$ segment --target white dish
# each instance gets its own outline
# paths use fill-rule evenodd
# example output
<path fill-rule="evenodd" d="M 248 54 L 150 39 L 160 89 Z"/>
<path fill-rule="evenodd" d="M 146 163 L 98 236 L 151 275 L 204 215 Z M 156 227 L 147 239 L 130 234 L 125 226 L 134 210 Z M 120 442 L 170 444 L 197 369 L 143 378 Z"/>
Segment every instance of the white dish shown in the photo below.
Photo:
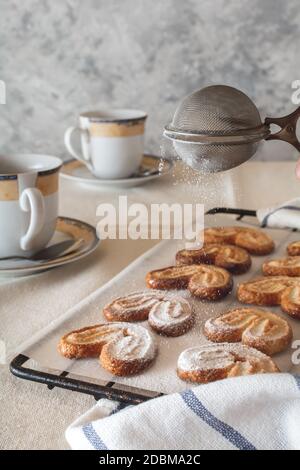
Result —
<path fill-rule="evenodd" d="M 48 247 L 65 240 L 72 240 L 80 242 L 74 245 L 74 249 L 68 253 L 63 253 L 57 257 L 43 260 L 37 260 L 21 258 L 4 259 L 0 259 L 0 277 L 18 277 L 30 275 L 73 262 L 82 258 L 93 252 L 100 242 L 96 234 L 95 228 L 88 224 L 78 220 L 65 217 L 58 217 L 54 234 L 48 245 Z"/>
<path fill-rule="evenodd" d="M 84 184 L 92 185 L 97 187 L 110 186 L 116 186 L 122 188 L 128 188 L 142 185 L 148 182 L 161 177 L 169 173 L 173 166 L 173 162 L 169 160 L 161 158 L 157 156 L 149 155 L 144 154 L 141 169 L 134 175 L 129 178 L 117 179 L 102 179 L 96 178 L 84 164 L 77 160 L 71 160 L 64 163 L 60 173 L 61 177 L 73 181 Z M 142 173 L 149 171 L 149 174 L 144 174 Z"/>

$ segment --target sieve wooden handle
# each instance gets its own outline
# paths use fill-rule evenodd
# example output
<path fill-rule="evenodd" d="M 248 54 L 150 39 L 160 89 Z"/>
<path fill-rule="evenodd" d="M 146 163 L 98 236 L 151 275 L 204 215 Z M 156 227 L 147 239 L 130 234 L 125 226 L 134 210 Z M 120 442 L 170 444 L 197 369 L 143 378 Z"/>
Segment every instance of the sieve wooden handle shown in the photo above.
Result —
<path fill-rule="evenodd" d="M 288 142 L 292 145 L 300 152 L 300 143 L 298 139 L 296 134 L 297 122 L 300 116 L 300 106 L 294 112 L 286 116 L 278 118 L 265 118 L 265 124 L 269 126 L 270 124 L 274 124 L 279 126 L 282 129 L 276 133 L 268 135 L 265 140 L 280 140 Z"/>

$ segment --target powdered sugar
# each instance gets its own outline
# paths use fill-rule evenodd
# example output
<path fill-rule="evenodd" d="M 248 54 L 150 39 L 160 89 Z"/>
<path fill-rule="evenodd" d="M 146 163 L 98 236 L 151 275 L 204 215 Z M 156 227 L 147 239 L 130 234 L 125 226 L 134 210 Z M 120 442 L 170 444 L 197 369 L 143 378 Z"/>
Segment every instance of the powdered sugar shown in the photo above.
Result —
<path fill-rule="evenodd" d="M 131 313 L 140 311 L 145 309 L 149 309 L 156 304 L 158 300 L 162 298 L 163 293 L 150 291 L 143 291 L 139 292 L 134 292 L 125 296 L 117 298 L 110 304 L 106 307 L 115 312 L 124 315 L 130 316 Z"/>
<path fill-rule="evenodd" d="M 226 340 L 230 342 L 229 334 L 233 333 L 235 339 L 239 334 L 241 340 L 249 338 L 267 341 L 275 341 L 285 337 L 289 332 L 290 327 L 287 321 L 274 313 L 264 310 L 248 307 L 250 308 L 242 308 L 234 309 L 216 318 L 208 319 L 205 324 L 205 333 L 207 333 L 212 341 L 214 336 L 222 338 L 222 334 L 226 336 Z"/>
<path fill-rule="evenodd" d="M 272 362 L 270 358 L 257 350 L 241 344 L 221 343 L 217 345 L 206 345 L 199 347 L 189 348 L 181 353 L 178 359 L 178 370 L 187 372 L 201 370 L 207 370 L 214 369 L 214 370 L 227 368 L 234 365 L 237 359 L 239 360 L 246 361 L 251 360 L 251 358 L 260 360 Z"/>
<path fill-rule="evenodd" d="M 192 309 L 188 301 L 179 296 L 173 299 L 166 298 L 158 302 L 151 310 L 149 314 L 149 319 L 151 323 L 161 327 L 172 324 L 177 325 L 186 321 L 190 317 L 192 316 Z"/>
<path fill-rule="evenodd" d="M 182 371 L 198 371 L 196 370 L 223 369 L 229 367 L 234 364 L 234 356 L 227 351 L 225 351 L 217 346 L 215 346 L 212 350 L 208 348 L 190 348 L 182 352 L 179 357 L 178 362 L 178 369 Z"/>
<path fill-rule="evenodd" d="M 113 358 L 126 361 L 143 360 L 151 360 L 155 357 L 156 351 L 156 345 L 150 332 L 142 326 L 124 323 L 122 328 L 113 340 L 108 345 L 108 349 L 109 353 Z"/>

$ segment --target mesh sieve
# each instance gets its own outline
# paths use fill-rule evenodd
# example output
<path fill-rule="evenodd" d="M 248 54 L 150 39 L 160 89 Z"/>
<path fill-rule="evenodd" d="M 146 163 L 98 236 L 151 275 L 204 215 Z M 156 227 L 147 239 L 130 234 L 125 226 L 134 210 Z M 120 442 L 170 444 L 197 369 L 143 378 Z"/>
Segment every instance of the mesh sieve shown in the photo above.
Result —
<path fill-rule="evenodd" d="M 227 86 L 211 86 L 198 91 L 186 97 L 180 104 L 175 113 L 171 126 L 178 130 L 209 135 L 227 135 L 234 134 L 238 131 L 245 129 L 254 128 L 262 124 L 260 116 L 256 107 L 246 95 L 237 89 Z"/>
<path fill-rule="evenodd" d="M 259 142 L 263 139 L 279 139 L 286 140 L 296 146 L 295 142 L 291 142 L 291 135 L 286 136 L 286 128 L 282 129 L 281 133 L 271 135 L 269 124 L 277 120 L 269 118 L 263 124 L 257 108 L 250 98 L 238 89 L 222 85 L 216 85 L 201 89 L 184 98 L 176 110 L 171 124 L 165 127 L 164 136 L 172 141 L 173 153 L 183 160 L 190 166 L 200 171 L 207 172 L 223 171 L 239 165 L 253 156 L 257 149 Z M 292 116 L 295 122 L 299 116 L 299 109 L 294 114 L 278 120 L 288 119 Z M 167 144 L 163 154 L 168 153 Z M 297 145 L 300 145 L 296 138 Z"/>

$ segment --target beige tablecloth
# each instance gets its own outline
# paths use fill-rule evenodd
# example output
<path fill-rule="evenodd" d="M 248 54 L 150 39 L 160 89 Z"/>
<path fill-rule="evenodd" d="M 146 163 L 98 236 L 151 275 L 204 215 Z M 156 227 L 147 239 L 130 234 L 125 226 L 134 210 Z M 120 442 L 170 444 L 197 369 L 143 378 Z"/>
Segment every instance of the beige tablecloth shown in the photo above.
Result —
<path fill-rule="evenodd" d="M 206 177 L 195 174 L 178 164 L 172 174 L 143 186 L 126 190 L 106 189 L 95 190 L 61 179 L 60 198 L 60 215 L 77 218 L 93 224 L 97 222 L 96 207 L 99 202 L 112 202 L 117 203 L 119 195 L 127 195 L 129 204 L 133 202 L 158 203 L 186 202 L 204 203 L 206 211 L 215 206 L 229 206 L 255 209 L 262 206 L 269 206 L 299 195 L 300 185 L 294 174 L 294 162 L 282 163 L 250 162 L 240 167 L 222 174 Z M 26 278 L 0 281 L 0 340 L 5 340 L 8 357 L 25 341 L 67 310 L 111 278 L 129 263 L 157 242 L 149 240 L 108 240 L 102 242 L 96 252 L 83 260 L 67 266 Z M 92 397 L 60 389 L 48 390 L 45 385 L 36 384 L 15 378 L 8 372 L 8 364 L 0 366 L 1 379 L 0 394 L 0 449 L 31 449 L 63 449 L 68 447 L 64 437 L 64 432 L 68 424 L 95 403 Z"/>

